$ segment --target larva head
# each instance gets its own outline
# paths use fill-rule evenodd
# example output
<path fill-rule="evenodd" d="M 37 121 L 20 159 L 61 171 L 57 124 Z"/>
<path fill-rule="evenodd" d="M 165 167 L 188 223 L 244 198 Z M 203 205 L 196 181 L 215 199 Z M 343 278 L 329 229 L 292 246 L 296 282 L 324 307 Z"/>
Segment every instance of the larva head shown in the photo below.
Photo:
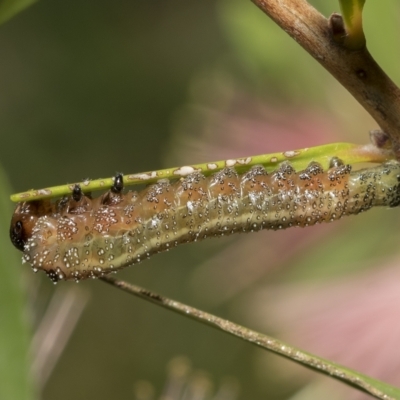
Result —
<path fill-rule="evenodd" d="M 47 213 L 51 207 L 50 202 L 46 201 L 33 201 L 29 202 L 23 202 L 18 204 L 11 219 L 10 232 L 10 239 L 16 248 L 22 251 L 24 250 L 25 245 L 32 234 L 32 231 L 38 219 L 39 218 Z"/>

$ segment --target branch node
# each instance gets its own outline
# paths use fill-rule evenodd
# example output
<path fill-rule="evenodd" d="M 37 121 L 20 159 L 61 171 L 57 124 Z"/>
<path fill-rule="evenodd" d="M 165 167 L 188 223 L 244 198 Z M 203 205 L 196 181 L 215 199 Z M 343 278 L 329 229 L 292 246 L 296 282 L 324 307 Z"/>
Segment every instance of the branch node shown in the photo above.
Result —
<path fill-rule="evenodd" d="M 345 41 L 347 35 L 344 23 L 343 18 L 340 14 L 336 13 L 334 13 L 329 17 L 328 21 L 329 27 L 330 28 L 333 40 L 337 43 L 343 45 Z"/>
<path fill-rule="evenodd" d="M 372 130 L 369 132 L 370 136 L 371 143 L 380 149 L 391 149 L 392 146 L 391 141 L 388 134 L 383 131 L 379 129 L 375 129 L 377 130 Z"/>

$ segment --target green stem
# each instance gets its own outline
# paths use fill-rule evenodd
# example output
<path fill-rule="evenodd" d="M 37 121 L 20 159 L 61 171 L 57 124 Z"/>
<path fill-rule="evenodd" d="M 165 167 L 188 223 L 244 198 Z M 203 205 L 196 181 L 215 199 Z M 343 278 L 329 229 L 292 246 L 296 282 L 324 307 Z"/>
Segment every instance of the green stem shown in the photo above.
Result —
<path fill-rule="evenodd" d="M 344 42 L 347 48 L 355 50 L 364 48 L 366 43 L 362 22 L 362 13 L 365 2 L 365 0 L 339 0 L 347 35 Z"/>
<path fill-rule="evenodd" d="M 378 149 L 372 145 L 359 145 L 347 143 L 335 143 L 290 151 L 260 155 L 179 167 L 158 170 L 135 174 L 124 175 L 124 186 L 153 183 L 161 179 L 178 179 L 195 171 L 200 171 L 207 176 L 226 167 L 235 167 L 238 173 L 242 173 L 256 165 L 263 165 L 268 171 L 272 171 L 281 163 L 288 160 L 296 170 L 304 170 L 311 161 L 319 162 L 325 170 L 329 168 L 329 164 L 332 157 L 337 157 L 347 164 L 352 164 L 364 162 L 373 162 L 380 163 L 391 158 L 387 152 Z M 111 188 L 114 182 L 114 178 L 91 180 L 37 190 L 32 190 L 12 195 L 11 200 L 15 202 L 28 201 L 70 195 L 75 185 L 79 184 L 84 192 L 89 192 Z"/>

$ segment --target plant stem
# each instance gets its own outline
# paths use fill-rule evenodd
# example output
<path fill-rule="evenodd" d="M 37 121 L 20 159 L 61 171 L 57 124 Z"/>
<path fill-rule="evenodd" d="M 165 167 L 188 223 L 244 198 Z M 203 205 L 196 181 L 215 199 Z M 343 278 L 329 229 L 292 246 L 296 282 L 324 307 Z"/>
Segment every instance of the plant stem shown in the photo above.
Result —
<path fill-rule="evenodd" d="M 329 20 L 324 17 L 305 0 L 251 0 L 256 5 L 272 19 L 340 82 L 356 99 L 375 120 L 383 131 L 390 136 L 392 149 L 397 159 L 400 159 L 400 90 L 390 79 L 371 56 L 366 47 L 358 50 L 349 49 L 343 42 L 335 41 Z"/>
<path fill-rule="evenodd" d="M 365 36 L 363 31 L 362 16 L 363 7 L 365 3 L 365 0 L 339 0 L 340 6 L 342 12 L 343 18 L 345 25 L 346 35 L 344 39 L 344 43 L 347 48 L 355 50 L 360 49 L 366 46 L 366 41 Z"/>
<path fill-rule="evenodd" d="M 227 167 L 234 167 L 238 173 L 242 173 L 257 165 L 262 165 L 269 171 L 275 170 L 279 164 L 285 161 L 290 161 L 291 165 L 298 171 L 305 169 L 311 161 L 319 162 L 324 169 L 329 168 L 331 157 L 338 157 L 346 164 L 363 163 L 367 162 L 380 163 L 394 157 L 391 153 L 383 147 L 378 149 L 378 145 L 383 139 L 377 140 L 379 134 L 375 133 L 374 140 L 374 145 L 359 145 L 348 143 L 334 143 L 313 147 L 283 152 L 266 154 L 212 162 L 145 172 L 136 174 L 128 174 L 124 176 L 124 186 L 153 183 L 161 179 L 177 179 L 195 171 L 200 172 L 208 176 Z M 84 192 L 109 189 L 114 184 L 114 178 L 102 178 L 104 179 L 93 180 L 29 191 L 12 195 L 11 200 L 15 202 L 28 201 L 71 195 L 77 183 Z"/>
<path fill-rule="evenodd" d="M 329 376 L 346 384 L 354 387 L 379 399 L 389 400 L 393 400 L 400 397 L 400 390 L 396 388 L 347 368 L 323 359 L 311 354 L 298 349 L 281 341 L 208 313 L 160 295 L 135 285 L 107 276 L 99 279 L 109 284 L 128 293 L 195 320 L 237 337 L 255 345 L 291 360 L 315 371 Z"/>

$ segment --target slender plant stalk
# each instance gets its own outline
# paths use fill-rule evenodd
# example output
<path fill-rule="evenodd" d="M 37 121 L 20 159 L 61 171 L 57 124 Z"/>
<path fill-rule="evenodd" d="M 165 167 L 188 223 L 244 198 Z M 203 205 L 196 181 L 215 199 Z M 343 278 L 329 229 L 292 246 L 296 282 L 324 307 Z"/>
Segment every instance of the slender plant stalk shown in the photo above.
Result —
<path fill-rule="evenodd" d="M 152 183 L 164 178 L 171 179 L 177 179 L 195 171 L 200 171 L 207 176 L 220 170 L 228 166 L 235 167 L 238 172 L 241 173 L 256 165 L 262 165 L 269 171 L 276 169 L 277 165 L 285 161 L 290 161 L 293 166 L 296 170 L 302 170 L 312 161 L 316 161 L 320 163 L 324 169 L 329 168 L 329 162 L 333 156 L 338 157 L 346 164 L 354 164 L 364 162 L 374 162 L 379 163 L 394 157 L 389 152 L 372 145 L 359 145 L 347 143 L 334 143 L 326 145 L 284 152 L 267 154 L 213 162 L 192 165 L 134 174 L 129 174 L 124 176 L 124 186 Z M 40 199 L 57 197 L 71 194 L 76 184 L 80 185 L 83 192 L 89 192 L 100 190 L 108 189 L 114 184 L 114 178 L 107 178 L 103 179 L 93 180 L 29 191 L 12 195 L 11 200 L 15 202 L 30 201 Z"/>
<path fill-rule="evenodd" d="M 365 34 L 364 36 L 362 21 L 362 13 L 365 2 L 365 0 L 339 0 L 345 26 L 346 33 L 346 37 L 344 38 L 344 42 L 347 48 L 354 50 L 361 49 L 365 47 L 366 43 Z"/>
<path fill-rule="evenodd" d="M 298 349 L 281 341 L 208 313 L 160 295 L 135 285 L 119 280 L 113 278 L 109 276 L 99 278 L 109 284 L 128 293 L 195 320 L 202 323 L 209 325 L 217 329 L 246 341 L 264 349 L 284 357 L 313 370 L 333 378 L 369 394 L 379 399 L 390 400 L 400 399 L 400 390 L 385 383 L 374 379 L 357 372 Z"/>

